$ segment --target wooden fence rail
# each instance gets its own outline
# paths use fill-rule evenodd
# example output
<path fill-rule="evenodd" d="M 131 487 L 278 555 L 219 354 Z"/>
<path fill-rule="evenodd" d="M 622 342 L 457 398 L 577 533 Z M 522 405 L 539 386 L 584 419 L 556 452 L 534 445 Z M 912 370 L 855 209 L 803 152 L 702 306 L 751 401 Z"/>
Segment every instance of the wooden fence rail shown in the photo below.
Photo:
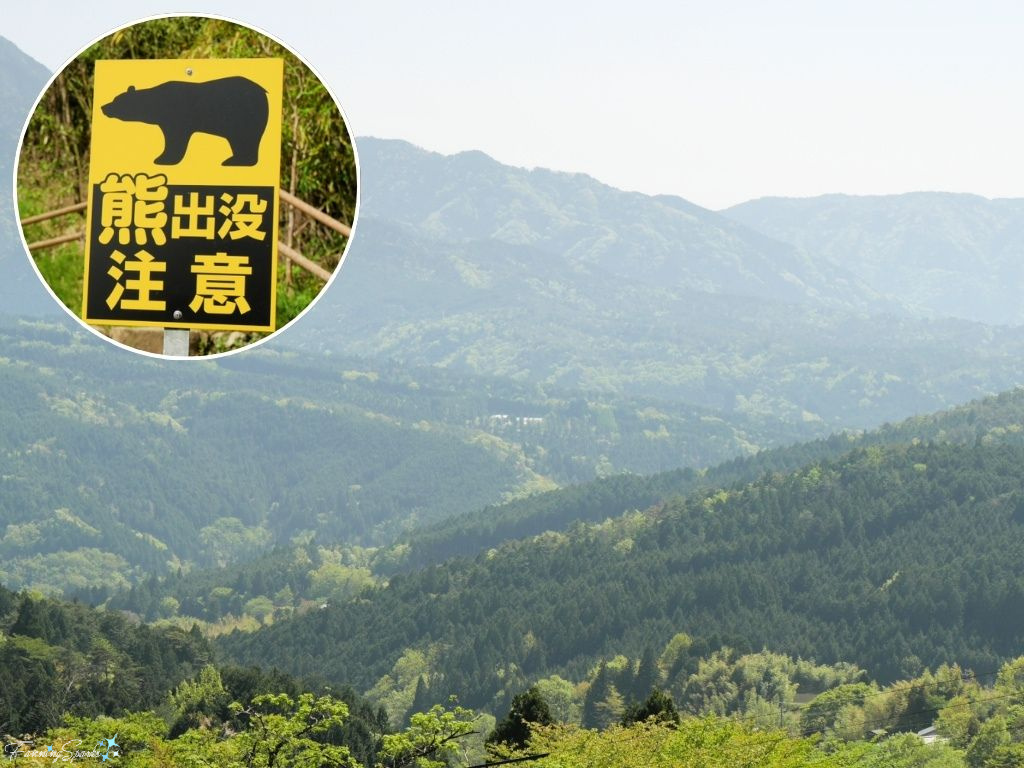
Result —
<path fill-rule="evenodd" d="M 315 207 L 288 192 L 280 189 L 279 194 L 280 199 L 285 202 L 328 227 L 347 237 L 351 237 L 351 228 Z"/>
<path fill-rule="evenodd" d="M 20 220 L 23 227 L 25 226 L 54 218 L 65 215 L 85 210 L 87 206 L 87 202 L 81 202 L 58 209 L 29 217 Z"/>
<path fill-rule="evenodd" d="M 308 203 L 282 189 L 279 194 L 280 200 L 325 226 L 347 237 L 351 237 L 351 228 Z M 305 270 L 324 282 L 330 280 L 331 272 L 283 242 L 279 241 L 278 245 L 280 253 L 296 266 Z M 87 203 L 82 202 L 21 219 L 22 227 L 32 224 L 83 211 L 87 208 Z M 42 240 L 27 244 L 30 251 L 42 250 L 84 238 L 85 230 Z"/>

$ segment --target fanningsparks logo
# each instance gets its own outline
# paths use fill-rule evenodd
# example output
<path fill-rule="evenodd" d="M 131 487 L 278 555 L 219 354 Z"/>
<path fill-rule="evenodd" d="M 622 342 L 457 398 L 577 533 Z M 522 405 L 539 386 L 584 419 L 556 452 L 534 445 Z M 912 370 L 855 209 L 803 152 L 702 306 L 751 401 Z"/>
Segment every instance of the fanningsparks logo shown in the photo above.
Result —
<path fill-rule="evenodd" d="M 102 763 L 113 761 L 120 756 L 120 745 L 116 743 L 117 734 L 110 738 L 99 740 L 92 750 L 82 750 L 83 740 L 75 739 L 37 747 L 34 741 L 13 741 L 4 745 L 4 754 L 12 761 L 20 759 L 39 760 L 52 763 L 64 763 L 89 760 L 98 760 Z"/>

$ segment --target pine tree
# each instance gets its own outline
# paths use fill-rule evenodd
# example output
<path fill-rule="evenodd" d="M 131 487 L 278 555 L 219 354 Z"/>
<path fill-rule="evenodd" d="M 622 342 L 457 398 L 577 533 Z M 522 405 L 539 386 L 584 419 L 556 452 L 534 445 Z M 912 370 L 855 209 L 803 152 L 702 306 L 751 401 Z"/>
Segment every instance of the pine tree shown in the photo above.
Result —
<path fill-rule="evenodd" d="M 660 681 L 660 672 L 654 650 L 648 645 L 643 652 L 631 691 L 631 697 L 634 702 L 643 701 L 658 685 Z"/>
<path fill-rule="evenodd" d="M 614 685 L 609 685 L 606 697 L 596 705 L 597 715 L 598 720 L 597 727 L 603 730 L 620 721 L 626 710 L 626 706 L 622 696 Z"/>
<path fill-rule="evenodd" d="M 605 700 L 608 695 L 610 686 L 606 665 L 603 660 L 599 666 L 598 671 L 585 696 L 582 715 L 582 725 L 586 728 L 595 728 L 600 726 L 601 716 L 598 705 Z"/>
<path fill-rule="evenodd" d="M 627 726 L 635 722 L 643 722 L 653 717 L 660 723 L 675 724 L 679 723 L 680 719 L 671 696 L 658 689 L 654 689 L 642 704 L 628 708 L 622 718 L 622 724 Z"/>
<path fill-rule="evenodd" d="M 513 748 L 525 748 L 529 740 L 531 725 L 550 725 L 555 722 L 547 703 L 541 695 L 537 687 L 533 686 L 526 691 L 516 695 L 513 699 L 510 711 L 503 720 L 498 723 L 487 739 L 488 744 L 504 743 Z"/>
<path fill-rule="evenodd" d="M 419 675 L 413 699 L 410 707 L 406 715 L 406 723 L 408 724 L 413 714 L 427 712 L 430 707 L 430 699 L 429 688 L 423 675 Z"/>
<path fill-rule="evenodd" d="M 10 630 L 10 634 L 39 638 L 46 640 L 50 640 L 51 626 L 41 601 L 34 600 L 26 594 L 22 596 L 16 619 Z"/>

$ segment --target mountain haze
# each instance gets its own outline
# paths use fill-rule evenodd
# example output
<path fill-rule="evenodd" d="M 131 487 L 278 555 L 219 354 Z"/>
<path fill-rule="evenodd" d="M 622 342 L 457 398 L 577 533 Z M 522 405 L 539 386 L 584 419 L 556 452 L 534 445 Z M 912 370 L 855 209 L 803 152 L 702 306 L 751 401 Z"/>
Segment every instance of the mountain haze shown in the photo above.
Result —
<path fill-rule="evenodd" d="M 918 192 L 900 195 L 868 196 L 829 195 L 804 199 L 766 198 L 747 202 L 723 211 L 724 216 L 792 245 L 808 259 L 844 267 L 875 292 L 899 302 L 919 314 L 932 317 L 954 317 L 994 324 L 1024 324 L 1024 308 L 1019 299 L 1024 283 L 1024 199 L 988 199 L 974 195 L 930 192 Z"/>
<path fill-rule="evenodd" d="M 0 306 L 4 313 L 53 313 L 56 309 L 52 300 L 46 293 L 28 262 L 21 239 L 15 211 L 11 182 L 16 153 L 21 132 L 33 103 L 50 75 L 46 68 L 25 54 L 9 41 L 0 36 L 0 102 L 5 107 L 0 115 L 0 264 L 4 277 L 0 284 Z"/>
<path fill-rule="evenodd" d="M 0 144 L 4 149 L 0 153 L 0 172 L 5 186 L 11 175 L 15 158 L 14 151 L 31 107 L 50 74 L 45 67 L 24 53 L 8 40 L 0 36 L 0 61 L 3 65 L 4 75 L 0 80 L 0 99 L 5 106 L 0 118 Z M 5 205 L 11 204 L 6 188 L 2 194 Z"/>
<path fill-rule="evenodd" d="M 842 267 L 815 263 L 786 243 L 774 240 L 680 198 L 620 191 L 583 174 L 571 174 L 542 169 L 528 170 L 502 165 L 479 150 L 445 156 L 419 149 L 405 141 L 360 138 L 360 157 L 369 169 L 361 191 L 365 215 L 405 225 L 442 243 L 493 241 L 536 248 L 580 277 L 614 282 L 624 280 L 644 287 L 761 298 L 775 301 L 837 305 L 853 309 L 883 306 Z M 545 271 L 538 265 L 524 275 L 546 280 Z"/>
<path fill-rule="evenodd" d="M 338 352 L 507 378 L 545 388 L 567 388 L 686 402 L 725 414 L 819 426 L 823 435 L 838 427 L 866 427 L 955 404 L 1024 383 L 1020 363 L 1022 332 L 954 319 L 914 317 L 903 309 L 901 296 L 886 296 L 851 277 L 850 268 L 766 236 L 678 198 L 621 192 L 583 175 L 507 167 L 476 151 L 443 157 L 397 140 L 359 139 L 365 179 L 359 225 L 339 282 L 294 340 L 310 352 Z"/>

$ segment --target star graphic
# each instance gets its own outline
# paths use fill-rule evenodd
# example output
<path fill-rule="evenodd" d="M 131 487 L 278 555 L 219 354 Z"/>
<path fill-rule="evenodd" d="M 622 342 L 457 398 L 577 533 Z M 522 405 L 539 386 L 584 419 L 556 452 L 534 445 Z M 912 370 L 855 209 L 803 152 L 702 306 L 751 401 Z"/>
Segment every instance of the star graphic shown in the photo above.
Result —
<path fill-rule="evenodd" d="M 53 747 L 52 745 L 48 745 L 46 748 L 48 752 L 52 752 L 53 751 Z"/>

